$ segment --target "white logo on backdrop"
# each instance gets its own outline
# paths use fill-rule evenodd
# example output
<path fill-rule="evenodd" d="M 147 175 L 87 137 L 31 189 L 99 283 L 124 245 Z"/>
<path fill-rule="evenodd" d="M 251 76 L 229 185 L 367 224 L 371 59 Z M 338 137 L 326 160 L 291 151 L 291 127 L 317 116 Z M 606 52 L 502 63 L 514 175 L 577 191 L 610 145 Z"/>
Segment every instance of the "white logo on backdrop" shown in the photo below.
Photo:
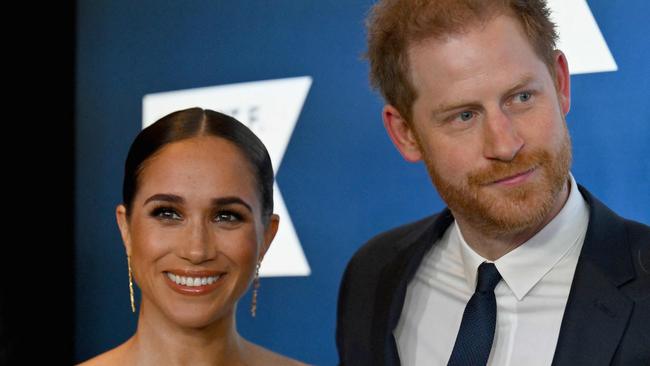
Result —
<path fill-rule="evenodd" d="M 549 0 L 548 4 L 552 11 L 552 20 L 557 24 L 559 36 L 558 48 L 566 54 L 571 74 L 591 73 L 617 70 L 617 65 L 595 20 L 588 5 L 585 0 Z"/>
<path fill-rule="evenodd" d="M 279 168 L 312 82 L 311 76 L 242 83 L 157 93 L 145 95 L 143 99 L 143 129 L 168 113 L 178 110 L 197 106 L 202 108 L 215 110 L 233 116 L 246 125 L 263 141 L 269 152 L 276 174 Z M 260 268 L 260 276 L 309 276 L 310 269 L 277 183 L 274 186 L 274 210 L 280 217 L 280 228 Z"/>

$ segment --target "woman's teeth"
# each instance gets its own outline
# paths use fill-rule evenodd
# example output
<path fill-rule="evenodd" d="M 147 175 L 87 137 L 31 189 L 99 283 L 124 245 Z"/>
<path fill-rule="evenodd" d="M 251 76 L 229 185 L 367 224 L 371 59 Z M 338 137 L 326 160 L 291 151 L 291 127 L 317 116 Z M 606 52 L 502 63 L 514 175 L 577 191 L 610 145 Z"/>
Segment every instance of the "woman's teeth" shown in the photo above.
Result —
<path fill-rule="evenodd" d="M 190 287 L 195 286 L 201 286 L 211 284 L 219 279 L 220 275 L 204 277 L 193 277 L 179 276 L 169 272 L 166 272 L 168 278 L 174 282 L 179 285 L 190 286 Z"/>

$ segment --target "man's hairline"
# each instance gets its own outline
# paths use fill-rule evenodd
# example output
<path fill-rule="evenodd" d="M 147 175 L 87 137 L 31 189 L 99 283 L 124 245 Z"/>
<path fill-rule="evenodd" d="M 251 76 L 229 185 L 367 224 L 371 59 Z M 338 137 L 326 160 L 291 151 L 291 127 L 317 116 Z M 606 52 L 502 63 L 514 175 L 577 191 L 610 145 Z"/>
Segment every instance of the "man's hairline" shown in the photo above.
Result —
<path fill-rule="evenodd" d="M 444 33 L 437 35 L 431 35 L 412 40 L 406 42 L 403 53 L 404 57 L 403 69 L 407 88 L 413 93 L 413 98 L 409 106 L 409 110 L 406 114 L 398 108 L 397 103 L 391 103 L 387 99 L 384 107 L 390 106 L 396 109 L 400 114 L 401 118 L 405 121 L 408 126 L 413 127 L 412 119 L 414 118 L 413 109 L 414 105 L 418 98 L 418 92 L 412 79 L 413 75 L 411 68 L 411 57 L 410 59 L 411 50 L 421 44 L 434 39 L 438 41 L 443 41 L 447 38 L 469 32 L 478 25 L 485 25 L 499 16 L 508 16 L 515 20 L 520 27 L 527 42 L 531 47 L 534 53 L 545 65 L 557 90 L 555 63 L 549 64 L 542 55 L 540 55 L 537 49 L 526 32 L 523 24 L 520 18 L 516 16 L 510 8 L 502 9 L 497 8 L 484 17 L 474 19 L 467 25 L 458 29 L 450 30 Z M 556 53 L 561 50 L 555 48 L 553 52 Z M 404 117 L 409 116 L 409 118 Z"/>

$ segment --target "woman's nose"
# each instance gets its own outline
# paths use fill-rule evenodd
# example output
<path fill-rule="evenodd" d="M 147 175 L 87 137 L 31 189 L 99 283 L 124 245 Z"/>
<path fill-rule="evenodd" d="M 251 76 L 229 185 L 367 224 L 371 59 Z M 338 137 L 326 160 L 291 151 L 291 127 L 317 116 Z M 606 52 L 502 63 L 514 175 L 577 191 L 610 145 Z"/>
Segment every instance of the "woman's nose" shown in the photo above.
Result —
<path fill-rule="evenodd" d="M 193 264 L 199 264 L 215 258 L 217 254 L 217 249 L 213 241 L 213 237 L 208 223 L 200 222 L 196 222 L 189 225 L 187 232 L 187 237 L 182 239 L 184 241 L 181 245 L 180 256 Z"/>

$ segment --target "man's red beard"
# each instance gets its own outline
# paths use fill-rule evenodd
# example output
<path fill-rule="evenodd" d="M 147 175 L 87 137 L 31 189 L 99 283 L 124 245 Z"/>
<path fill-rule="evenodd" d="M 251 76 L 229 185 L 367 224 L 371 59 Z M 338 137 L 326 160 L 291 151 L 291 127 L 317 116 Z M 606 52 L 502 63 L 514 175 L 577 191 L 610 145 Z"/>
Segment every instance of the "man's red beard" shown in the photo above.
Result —
<path fill-rule="evenodd" d="M 486 235 L 497 236 L 508 234 L 516 234 L 540 225 L 548 216 L 555 206 L 563 187 L 567 182 L 572 157 L 569 135 L 565 127 L 563 140 L 558 151 L 538 150 L 521 152 L 511 161 L 506 162 L 495 160 L 486 168 L 470 172 L 462 184 L 449 181 L 436 171 L 433 161 L 424 153 L 424 160 L 431 178 L 441 197 L 455 215 L 460 216 L 476 229 Z M 534 182 L 527 182 L 514 187 L 488 187 L 490 183 L 525 172 L 534 168 L 541 179 Z"/>

